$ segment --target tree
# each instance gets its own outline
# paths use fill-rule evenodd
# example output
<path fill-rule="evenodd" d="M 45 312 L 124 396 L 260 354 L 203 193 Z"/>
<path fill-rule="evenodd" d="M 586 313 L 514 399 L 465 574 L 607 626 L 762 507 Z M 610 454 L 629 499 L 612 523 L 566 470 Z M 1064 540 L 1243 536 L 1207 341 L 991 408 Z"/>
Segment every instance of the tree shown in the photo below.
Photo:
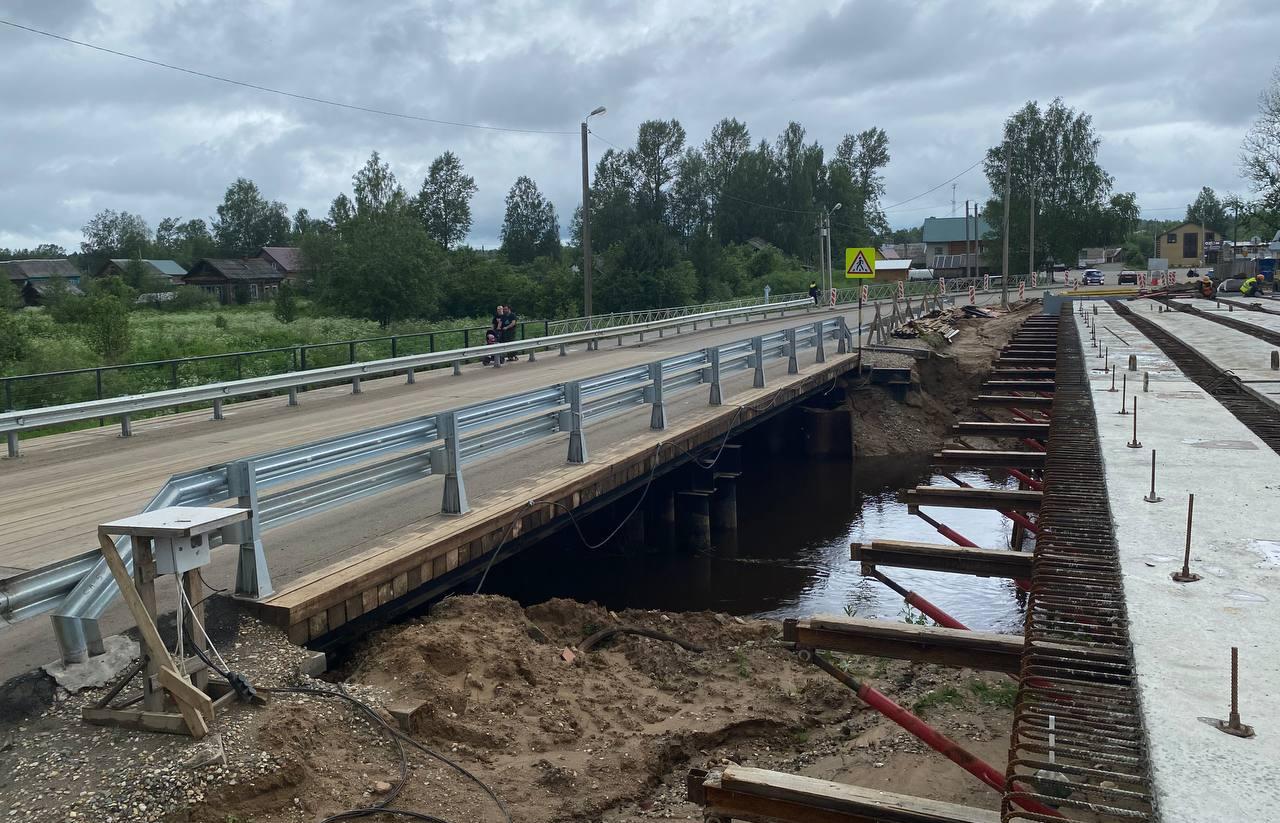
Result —
<path fill-rule="evenodd" d="M 998 268 L 1001 258 L 1006 167 L 1012 172 L 1011 194 L 1009 203 L 1010 263 L 1016 273 L 1027 262 L 1031 193 L 1035 187 L 1037 258 L 1044 256 L 1060 261 L 1075 260 L 1079 250 L 1097 241 L 1113 180 L 1096 161 L 1100 141 L 1087 114 L 1068 108 L 1059 97 L 1043 108 L 1031 100 L 1005 121 L 1003 143 L 988 150 L 984 166 L 991 190 L 997 194 L 989 202 L 983 215 L 993 228 L 987 244 L 989 261 Z"/>
<path fill-rule="evenodd" d="M 130 340 L 130 324 L 128 307 L 120 298 L 113 295 L 103 294 L 88 299 L 85 307 L 83 332 L 87 342 L 92 349 L 108 361 L 114 361 L 123 356 L 128 349 Z"/>
<path fill-rule="evenodd" d="M 96 272 L 108 259 L 138 256 L 145 256 L 148 252 L 151 240 L 151 231 L 143 218 L 134 214 L 106 209 L 97 213 L 82 229 L 84 239 L 81 243 L 81 252 L 84 257 L 83 262 L 91 273 Z"/>
<path fill-rule="evenodd" d="M 4 313 L 21 308 L 23 303 L 21 294 L 13 282 L 6 276 L 0 276 L 0 313 Z"/>
<path fill-rule="evenodd" d="M 406 193 L 387 163 L 382 160 L 378 152 L 374 151 L 364 166 L 352 178 L 355 215 L 360 216 L 368 216 L 374 214 L 384 214 L 405 208 L 407 201 Z"/>
<path fill-rule="evenodd" d="M 684 149 L 686 134 L 684 129 L 677 120 L 647 120 L 639 126 L 635 148 L 627 152 L 627 161 L 632 170 L 636 184 L 635 204 L 642 220 L 661 221 L 667 216 L 667 206 L 664 189 L 676 178 L 678 164 Z"/>
<path fill-rule="evenodd" d="M 1269 86 L 1263 90 L 1259 97 L 1257 118 L 1245 137 L 1242 145 L 1241 168 L 1243 176 L 1249 180 L 1254 191 L 1259 194 L 1262 208 L 1272 211 L 1280 211 L 1280 66 L 1272 74 Z"/>
<path fill-rule="evenodd" d="M 1206 186 L 1201 189 L 1194 202 L 1188 205 L 1185 220 L 1215 231 L 1220 238 L 1226 234 L 1230 225 L 1226 208 L 1211 187 Z"/>
<path fill-rule="evenodd" d="M 464 173 L 461 160 L 449 150 L 432 161 L 417 198 L 416 204 L 429 236 L 447 250 L 455 247 L 467 238 L 472 224 L 470 202 L 477 190 L 474 178 Z"/>
<path fill-rule="evenodd" d="M 273 316 L 280 322 L 286 324 L 292 323 L 297 317 L 298 308 L 296 296 L 290 280 L 284 279 L 281 283 L 275 295 L 273 303 Z"/>
<path fill-rule="evenodd" d="M 710 168 L 702 152 L 696 149 L 687 149 L 677 165 L 677 177 L 671 188 L 670 198 L 669 221 L 672 228 L 678 235 L 687 238 L 710 224 L 712 209 Z"/>
<path fill-rule="evenodd" d="M 734 118 L 725 118 L 714 126 L 710 136 L 703 144 L 703 153 L 707 162 L 707 170 L 712 190 L 717 193 L 723 190 L 735 168 L 745 155 L 751 151 L 750 134 L 745 124 Z"/>
<path fill-rule="evenodd" d="M 885 190 L 883 172 L 890 160 L 888 137 L 882 128 L 871 128 L 858 133 L 846 135 L 837 146 L 835 163 L 847 170 L 853 203 L 840 200 L 848 212 L 842 220 L 854 222 L 856 231 L 863 233 L 854 239 L 868 241 L 888 233 L 889 227 L 880 202 Z"/>
<path fill-rule="evenodd" d="M 250 256 L 262 246 L 285 244 L 289 240 L 291 225 L 287 208 L 283 202 L 266 200 L 255 183 L 245 178 L 239 178 L 226 190 L 222 204 L 217 207 L 217 217 L 213 224 L 213 236 L 222 252 L 233 256 Z"/>
<path fill-rule="evenodd" d="M 156 257 L 162 259 L 172 259 L 189 268 L 199 259 L 215 255 L 215 242 L 205 221 L 199 217 L 184 221 L 180 218 L 162 218 L 156 230 L 153 250 Z"/>
<path fill-rule="evenodd" d="M 26 331 L 16 315 L 8 311 L 0 310 L 0 368 L 23 359 L 27 355 L 28 343 Z"/>
<path fill-rule="evenodd" d="M 514 183 L 506 198 L 506 210 L 500 234 L 502 241 L 502 251 L 510 262 L 517 265 L 529 262 L 538 257 L 558 255 L 560 249 L 559 228 L 554 206 L 541 193 L 532 179 L 522 175 Z"/>

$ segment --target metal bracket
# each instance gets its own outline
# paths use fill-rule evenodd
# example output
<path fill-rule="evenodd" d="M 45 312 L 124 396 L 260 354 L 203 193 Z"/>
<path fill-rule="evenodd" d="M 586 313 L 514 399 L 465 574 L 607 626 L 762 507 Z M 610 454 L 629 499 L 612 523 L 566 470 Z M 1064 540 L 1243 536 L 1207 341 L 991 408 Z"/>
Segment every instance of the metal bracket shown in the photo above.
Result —
<path fill-rule="evenodd" d="M 227 464 L 228 492 L 237 498 L 239 507 L 252 510 L 249 521 L 235 525 L 239 533 L 231 536 L 239 545 L 235 592 L 235 597 L 256 600 L 272 595 L 273 590 L 261 535 L 259 502 L 256 475 L 253 464 L 245 459 Z"/>

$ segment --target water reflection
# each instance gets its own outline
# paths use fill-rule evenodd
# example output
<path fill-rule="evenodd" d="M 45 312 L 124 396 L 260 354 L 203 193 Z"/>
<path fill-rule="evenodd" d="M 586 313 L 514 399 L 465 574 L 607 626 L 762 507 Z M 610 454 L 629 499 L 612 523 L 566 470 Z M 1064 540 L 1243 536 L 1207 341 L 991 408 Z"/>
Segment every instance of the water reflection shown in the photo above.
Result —
<path fill-rule="evenodd" d="M 738 482 L 739 530 L 734 534 L 720 534 L 712 551 L 694 555 L 666 548 L 583 550 L 571 530 L 494 567 L 485 591 L 509 595 L 527 604 L 557 596 L 596 601 L 611 608 L 708 609 L 772 618 L 852 612 L 860 617 L 898 619 L 906 608 L 900 598 L 879 583 L 862 577 L 849 556 L 850 542 L 889 539 L 949 542 L 897 501 L 898 490 L 922 483 L 950 484 L 930 471 L 928 456 L 862 459 L 856 462 L 744 450 L 744 471 Z M 975 630 L 1015 632 L 1022 623 L 1021 612 L 1013 581 L 888 568 L 887 576 L 930 600 Z M 1003 548 L 1008 546 L 1010 526 L 998 513 L 978 510 L 924 510 L 983 547 Z M 1002 475 L 970 472 L 956 475 L 977 487 L 1017 487 Z M 613 524 L 600 516 L 583 528 L 589 534 L 608 532 Z"/>

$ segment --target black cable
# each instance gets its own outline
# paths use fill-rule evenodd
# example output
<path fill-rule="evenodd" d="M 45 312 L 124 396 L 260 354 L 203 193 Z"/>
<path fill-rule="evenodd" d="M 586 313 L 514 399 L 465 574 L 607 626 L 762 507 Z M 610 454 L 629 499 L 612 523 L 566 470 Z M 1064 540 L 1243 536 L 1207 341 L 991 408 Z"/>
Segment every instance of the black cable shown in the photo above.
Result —
<path fill-rule="evenodd" d="M 351 104 L 278 89 L 244 81 L 237 80 L 164 62 L 101 46 L 0 18 L 0 24 L 38 35 L 153 66 L 202 78 L 250 89 L 334 107 L 391 117 L 434 124 L 474 129 L 507 132 L 558 135 L 577 135 L 579 131 L 534 129 L 494 126 L 445 120 Z"/>
<path fill-rule="evenodd" d="M 984 157 L 976 162 L 972 165 L 961 172 L 928 190 L 910 198 L 882 208 L 882 212 L 888 212 L 889 210 L 913 201 L 925 196 L 941 188 L 957 179 L 983 163 L 986 158 Z"/>

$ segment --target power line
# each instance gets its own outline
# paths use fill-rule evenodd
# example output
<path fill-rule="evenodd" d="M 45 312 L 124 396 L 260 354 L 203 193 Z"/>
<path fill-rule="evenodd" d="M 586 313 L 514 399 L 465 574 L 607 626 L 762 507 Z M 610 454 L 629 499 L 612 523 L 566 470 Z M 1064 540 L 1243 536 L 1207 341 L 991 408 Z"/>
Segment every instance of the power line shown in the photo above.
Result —
<path fill-rule="evenodd" d="M 496 126 L 439 119 L 342 102 L 283 90 L 200 71 L 152 59 L 75 39 L 47 31 L 6 20 L 0 18 L 0 24 L 52 39 L 176 72 L 263 92 L 333 107 L 396 118 L 446 126 L 504 132 L 557 135 L 577 135 L 576 131 L 536 129 Z"/>
<path fill-rule="evenodd" d="M 979 160 L 972 165 L 961 172 L 924 192 L 895 204 L 886 207 L 882 210 L 886 212 L 897 207 L 911 202 L 927 195 L 951 183 L 978 166 L 984 161 L 985 158 Z"/>

